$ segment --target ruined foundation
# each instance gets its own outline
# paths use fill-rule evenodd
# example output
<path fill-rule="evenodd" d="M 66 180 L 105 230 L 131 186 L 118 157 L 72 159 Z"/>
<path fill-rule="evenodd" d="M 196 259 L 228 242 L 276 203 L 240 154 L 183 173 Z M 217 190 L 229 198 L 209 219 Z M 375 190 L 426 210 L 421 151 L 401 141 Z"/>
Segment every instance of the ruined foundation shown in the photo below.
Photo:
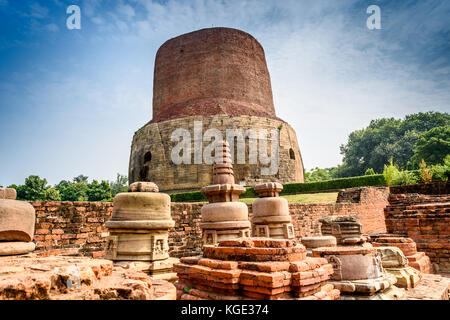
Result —
<path fill-rule="evenodd" d="M 177 290 L 177 299 L 188 300 L 206 299 L 211 300 L 245 300 L 249 299 L 268 300 L 287 299 L 304 300 L 334 300 L 339 298 L 339 291 L 327 282 L 333 270 L 332 266 L 323 258 L 307 258 L 305 247 L 294 240 L 280 240 L 265 238 L 245 238 L 221 241 L 218 246 L 204 246 L 203 256 L 181 258 L 179 263 L 174 265 L 174 269 L 177 273 L 179 279 L 176 284 Z"/>
<path fill-rule="evenodd" d="M 359 222 L 359 218 L 355 216 L 331 216 L 318 220 L 322 223 L 321 230 L 323 235 L 332 235 L 336 238 L 338 246 L 332 247 L 320 247 L 312 250 L 313 257 L 322 257 L 328 260 L 333 266 L 334 272 L 331 277 L 331 282 L 335 287 L 341 291 L 341 299 L 354 299 L 359 300 L 363 299 L 378 300 L 401 300 L 406 299 L 405 291 L 394 286 L 397 281 L 396 277 L 391 274 L 384 272 L 381 261 L 381 256 L 371 244 L 366 242 L 370 238 L 362 233 L 362 227 Z"/>

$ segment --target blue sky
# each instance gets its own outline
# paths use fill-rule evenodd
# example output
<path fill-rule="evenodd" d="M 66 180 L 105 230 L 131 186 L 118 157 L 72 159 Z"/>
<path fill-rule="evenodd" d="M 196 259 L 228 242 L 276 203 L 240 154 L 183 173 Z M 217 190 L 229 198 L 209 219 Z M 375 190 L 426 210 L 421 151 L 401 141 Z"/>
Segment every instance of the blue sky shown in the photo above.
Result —
<path fill-rule="evenodd" d="M 114 179 L 117 172 L 127 174 L 131 140 L 135 131 L 151 119 L 152 84 L 154 59 L 158 47 L 169 38 L 201 28 L 222 26 L 240 29 L 252 34 L 264 47 L 272 84 L 277 115 L 289 122 L 296 131 L 306 169 L 333 166 L 340 163 L 339 145 L 346 142 L 349 132 L 367 126 L 372 118 L 399 117 L 421 111 L 450 112 L 450 21 L 450 1 L 328 0 L 284 1 L 200 0 L 195 1 L 97 0 L 46 0 L 0 0 L 0 185 L 20 184 L 32 173 L 46 178 L 51 185 L 84 173 L 91 179 Z M 66 9 L 71 3 L 81 7 L 81 30 L 67 30 L 66 25 Z M 366 27 L 367 7 L 374 4 L 381 8 L 381 30 L 370 30 Z"/>

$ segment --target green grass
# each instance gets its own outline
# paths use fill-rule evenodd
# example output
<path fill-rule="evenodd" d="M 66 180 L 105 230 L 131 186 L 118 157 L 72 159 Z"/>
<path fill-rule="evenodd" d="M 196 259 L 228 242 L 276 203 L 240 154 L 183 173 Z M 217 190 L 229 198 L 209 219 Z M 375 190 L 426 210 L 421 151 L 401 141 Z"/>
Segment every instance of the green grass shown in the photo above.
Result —
<path fill-rule="evenodd" d="M 319 193 L 303 194 L 285 195 L 279 196 L 287 199 L 289 203 L 335 203 L 337 198 L 338 192 L 331 192 L 329 193 Z M 251 203 L 258 198 L 241 198 L 240 201 L 247 204 L 251 204 Z M 187 201 L 185 202 L 204 203 L 209 203 L 206 201 Z"/>
<path fill-rule="evenodd" d="M 282 197 L 287 199 L 289 203 L 335 203 L 337 198 L 337 192 L 332 192 L 334 193 L 318 193 L 306 194 L 284 195 L 280 197 Z M 240 201 L 249 204 L 247 203 L 251 203 L 257 198 L 242 198 L 244 199 L 240 199 Z"/>

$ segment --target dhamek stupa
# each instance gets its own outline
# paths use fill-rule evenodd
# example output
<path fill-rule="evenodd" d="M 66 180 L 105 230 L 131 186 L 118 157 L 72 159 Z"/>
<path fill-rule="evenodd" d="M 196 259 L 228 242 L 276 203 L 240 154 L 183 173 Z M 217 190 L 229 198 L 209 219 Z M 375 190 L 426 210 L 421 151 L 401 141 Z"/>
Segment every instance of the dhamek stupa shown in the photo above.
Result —
<path fill-rule="evenodd" d="M 156 53 L 153 86 L 153 119 L 135 133 L 132 143 L 129 167 L 129 182 L 142 181 L 151 181 L 157 184 L 161 191 L 170 192 L 197 190 L 211 182 L 213 173 L 212 164 L 192 160 L 191 164 L 181 164 L 177 165 L 172 162 L 171 153 L 177 142 L 171 141 L 171 136 L 175 129 L 187 129 L 192 137 L 192 151 L 196 142 L 200 143 L 202 139 L 194 134 L 194 122 L 200 122 L 203 135 L 209 128 L 215 128 L 221 131 L 225 140 L 226 129 L 259 130 L 264 129 L 268 132 L 273 129 L 279 130 L 279 169 L 274 175 L 262 175 L 261 168 L 267 166 L 259 161 L 252 165 L 249 160 L 249 145 L 254 146 L 257 142 L 253 135 L 245 138 L 245 164 L 238 163 L 236 150 L 237 140 L 234 144 L 233 164 L 236 183 L 250 186 L 269 181 L 276 181 L 282 183 L 304 181 L 302 160 L 295 132 L 289 124 L 276 116 L 273 100 L 270 78 L 263 48 L 254 37 L 243 31 L 227 28 L 208 28 L 182 35 L 166 41 Z M 209 142 L 202 142 L 201 150 L 205 149 Z M 268 156 L 271 149 L 268 145 Z"/>

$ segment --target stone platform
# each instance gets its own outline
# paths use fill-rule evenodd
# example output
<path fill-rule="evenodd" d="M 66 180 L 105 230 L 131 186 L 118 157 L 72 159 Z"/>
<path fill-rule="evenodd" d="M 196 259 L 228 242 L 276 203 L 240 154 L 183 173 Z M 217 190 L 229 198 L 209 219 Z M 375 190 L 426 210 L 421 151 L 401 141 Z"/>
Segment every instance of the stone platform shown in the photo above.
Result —
<path fill-rule="evenodd" d="M 173 284 L 163 280 L 154 280 L 144 273 L 113 266 L 113 262 L 109 260 L 65 256 L 37 257 L 30 254 L 25 256 L 16 256 L 0 257 L 0 300 L 174 300 L 176 296 L 176 290 Z"/>
<path fill-rule="evenodd" d="M 423 274 L 421 280 L 417 286 L 412 289 L 406 290 L 407 300 L 449 300 L 450 290 L 450 275 L 444 276 L 436 274 Z"/>

